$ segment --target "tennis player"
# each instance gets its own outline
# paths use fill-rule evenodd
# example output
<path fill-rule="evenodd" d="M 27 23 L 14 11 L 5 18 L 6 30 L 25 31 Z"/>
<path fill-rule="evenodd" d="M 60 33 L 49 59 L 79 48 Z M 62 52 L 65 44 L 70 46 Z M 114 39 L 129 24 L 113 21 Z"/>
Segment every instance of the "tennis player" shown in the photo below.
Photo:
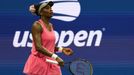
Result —
<path fill-rule="evenodd" d="M 58 51 L 61 52 L 65 53 L 63 54 L 70 56 L 68 55 L 72 55 L 73 52 L 72 49 L 68 48 L 58 47 L 55 46 L 55 40 L 56 40 L 54 32 L 53 25 L 49 22 L 53 14 L 52 8 L 50 7 L 52 7 L 54 3 L 51 1 L 49 1 L 47 2 L 31 5 L 29 9 L 32 13 L 37 15 L 41 17 L 40 18 L 39 20 L 34 22 L 32 28 L 33 45 L 32 46 L 31 54 L 30 54 L 28 59 L 25 64 L 23 72 L 27 75 L 62 75 L 61 71 L 60 66 L 63 66 L 64 65 L 64 61 L 57 55 L 54 53 Z M 54 64 L 46 62 L 46 59 L 54 60 L 58 62 L 60 64 Z"/>

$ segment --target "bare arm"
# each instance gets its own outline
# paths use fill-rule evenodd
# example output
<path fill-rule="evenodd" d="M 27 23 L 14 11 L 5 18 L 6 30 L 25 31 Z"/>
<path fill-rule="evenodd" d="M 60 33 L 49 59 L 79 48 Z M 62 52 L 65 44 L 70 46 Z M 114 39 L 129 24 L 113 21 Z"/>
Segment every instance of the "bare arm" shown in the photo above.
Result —
<path fill-rule="evenodd" d="M 49 52 L 47 49 L 42 46 L 41 37 L 42 28 L 40 24 L 37 22 L 35 22 L 32 27 L 32 31 L 33 41 L 34 41 L 36 50 L 41 53 L 47 56 L 51 57 L 53 53 Z"/>

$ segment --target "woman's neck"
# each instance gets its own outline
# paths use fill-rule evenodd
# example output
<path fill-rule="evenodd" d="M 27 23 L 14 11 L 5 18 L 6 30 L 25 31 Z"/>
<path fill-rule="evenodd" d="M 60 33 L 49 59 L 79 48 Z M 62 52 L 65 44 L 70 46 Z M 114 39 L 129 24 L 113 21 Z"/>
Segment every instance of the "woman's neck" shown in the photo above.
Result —
<path fill-rule="evenodd" d="M 42 21 L 47 25 L 49 25 L 50 18 L 45 17 L 41 17 Z"/>

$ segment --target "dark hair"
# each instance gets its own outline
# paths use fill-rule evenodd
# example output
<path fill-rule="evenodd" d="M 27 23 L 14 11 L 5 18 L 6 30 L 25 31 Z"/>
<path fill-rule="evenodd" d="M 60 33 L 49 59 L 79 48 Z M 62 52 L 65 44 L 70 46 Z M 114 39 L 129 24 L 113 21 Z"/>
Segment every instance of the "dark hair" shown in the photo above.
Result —
<path fill-rule="evenodd" d="M 47 5 L 50 5 L 52 7 L 54 3 L 51 1 L 42 3 L 36 4 L 34 4 L 34 12 L 32 7 L 32 9 L 30 9 L 30 13 L 31 11 L 32 13 L 38 15 L 36 16 L 40 16 L 39 12 L 40 12 L 41 9 Z M 44 5 L 44 3 L 45 3 L 45 4 Z"/>
<path fill-rule="evenodd" d="M 38 4 L 34 4 L 35 9 L 36 9 L 35 13 L 37 16 L 41 16 L 40 15 L 38 12 L 39 8 L 42 3 Z"/>

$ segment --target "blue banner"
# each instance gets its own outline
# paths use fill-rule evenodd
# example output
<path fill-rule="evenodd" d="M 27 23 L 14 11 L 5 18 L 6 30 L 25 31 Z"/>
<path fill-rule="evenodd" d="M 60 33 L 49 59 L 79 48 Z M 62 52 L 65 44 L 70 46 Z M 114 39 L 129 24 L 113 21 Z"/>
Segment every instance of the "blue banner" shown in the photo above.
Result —
<path fill-rule="evenodd" d="M 106 0 L 99 0 L 101 1 L 95 0 L 52 0 L 56 4 L 52 7 L 54 14 L 51 21 L 51 22 L 54 26 L 56 39 L 56 45 L 58 46 L 69 47 L 73 49 L 75 53 L 71 56 L 66 56 L 62 54 L 58 54 L 62 59 L 63 57 L 64 61 L 69 61 L 74 59 L 78 57 L 83 58 L 91 62 L 93 66 L 93 75 L 134 75 L 134 28 L 134 1 L 128 0 L 114 0 L 110 1 Z M 22 71 L 25 63 L 30 53 L 32 45 L 32 40 L 31 29 L 33 22 L 39 19 L 39 17 L 33 15 L 28 11 L 31 4 L 40 2 L 42 0 L 16 0 L 12 1 L 8 0 L 2 0 L 0 3 L 0 51 L 1 49 L 0 56 L 0 74 L 3 75 L 23 75 Z M 71 75 L 69 71 L 62 67 L 62 71 L 63 75 Z"/>

